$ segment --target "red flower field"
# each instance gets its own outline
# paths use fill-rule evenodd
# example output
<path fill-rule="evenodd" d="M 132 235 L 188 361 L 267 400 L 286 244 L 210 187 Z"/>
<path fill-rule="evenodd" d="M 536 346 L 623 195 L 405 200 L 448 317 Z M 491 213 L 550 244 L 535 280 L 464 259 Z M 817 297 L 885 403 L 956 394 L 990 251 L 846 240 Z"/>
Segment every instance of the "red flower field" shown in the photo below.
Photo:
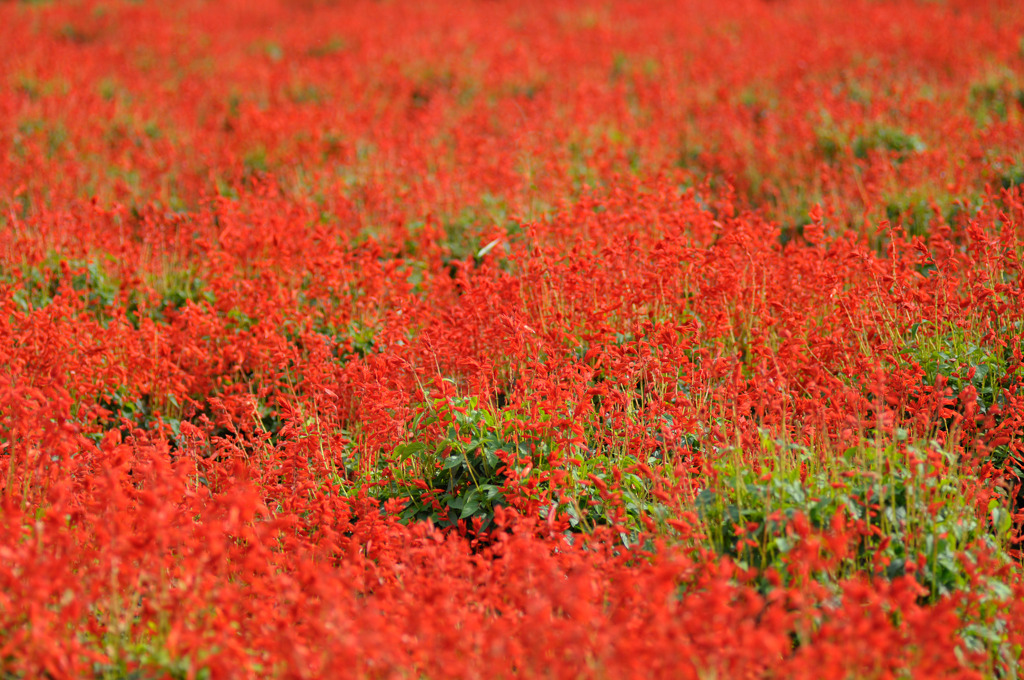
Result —
<path fill-rule="evenodd" d="M 1014 0 L 180 0 L 10 0 L 0 7 L 0 678 L 226 678 L 1019 678 L 1024 648 L 1024 116 L 1024 9 Z"/>

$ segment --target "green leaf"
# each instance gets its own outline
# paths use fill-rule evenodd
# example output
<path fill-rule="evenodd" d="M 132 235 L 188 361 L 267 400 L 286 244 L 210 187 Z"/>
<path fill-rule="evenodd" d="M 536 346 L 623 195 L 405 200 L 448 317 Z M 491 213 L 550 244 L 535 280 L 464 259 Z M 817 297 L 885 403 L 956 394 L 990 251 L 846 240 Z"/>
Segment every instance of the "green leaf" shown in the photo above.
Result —
<path fill-rule="evenodd" d="M 483 456 L 485 463 L 488 468 L 494 470 L 500 462 L 500 460 L 494 451 L 489 448 L 485 448 L 483 451 Z"/>
<path fill-rule="evenodd" d="M 991 515 L 992 525 L 997 535 L 1000 536 L 1005 535 L 1012 527 L 1012 517 L 995 499 L 989 502 L 989 508 Z"/>
<path fill-rule="evenodd" d="M 480 492 L 485 494 L 487 500 L 492 501 L 501 495 L 501 490 L 498 486 L 491 484 L 481 484 L 478 489 Z"/>
<path fill-rule="evenodd" d="M 396 458 L 401 462 L 407 461 L 410 457 L 419 455 L 428 448 L 427 444 L 420 442 L 412 442 L 400 445 L 395 447 L 394 452 Z"/>
<path fill-rule="evenodd" d="M 480 510 L 480 500 L 475 490 L 468 493 L 461 512 L 460 519 L 465 519 L 474 515 Z"/>

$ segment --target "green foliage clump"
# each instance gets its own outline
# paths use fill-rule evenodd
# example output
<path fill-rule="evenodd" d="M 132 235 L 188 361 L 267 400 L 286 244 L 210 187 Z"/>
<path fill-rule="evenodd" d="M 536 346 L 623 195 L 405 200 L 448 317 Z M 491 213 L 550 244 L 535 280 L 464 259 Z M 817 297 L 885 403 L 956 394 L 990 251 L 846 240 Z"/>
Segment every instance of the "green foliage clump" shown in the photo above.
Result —
<path fill-rule="evenodd" d="M 495 508 L 505 504 L 505 497 L 502 491 L 508 472 L 502 453 L 517 451 L 525 455 L 530 455 L 530 443 L 507 441 L 502 437 L 498 419 L 490 411 L 481 407 L 475 397 L 461 399 L 451 409 L 444 399 L 434 401 L 434 412 L 422 420 L 419 426 L 424 427 L 437 423 L 439 413 L 447 412 L 452 419 L 443 436 L 432 442 L 413 441 L 396 446 L 394 453 L 398 464 L 412 462 L 427 481 L 426 489 L 404 481 L 399 486 L 404 487 L 407 498 L 401 517 L 404 521 L 431 520 L 439 527 L 457 526 L 460 521 L 478 521 L 479 531 L 492 526 Z"/>
<path fill-rule="evenodd" d="M 878 126 L 853 139 L 852 147 L 854 156 L 859 159 L 865 159 L 873 152 L 887 152 L 895 155 L 898 160 L 903 161 L 912 154 L 924 151 L 926 147 L 923 141 L 917 136 L 892 127 Z"/>
<path fill-rule="evenodd" d="M 843 522 L 850 551 L 835 563 L 834 571 L 816 576 L 828 583 L 860 572 L 889 579 L 908 574 L 908 564 L 915 561 L 914 575 L 927 592 L 926 599 L 931 602 L 952 592 L 971 589 L 970 566 L 974 559 L 972 551 L 981 547 L 998 553 L 1007 547 L 1012 530 L 1011 514 L 996 499 L 989 504 L 987 517 L 979 517 L 969 499 L 964 497 L 955 459 L 932 443 L 924 447 L 890 445 L 880 450 L 868 444 L 849 448 L 830 469 L 815 463 L 809 451 L 790 445 L 793 465 L 778 465 L 770 475 L 759 476 L 746 465 L 719 465 L 716 482 L 701 492 L 695 502 L 709 541 L 716 553 L 731 557 L 743 568 L 751 568 L 763 576 L 771 567 L 785 579 L 789 576 L 787 556 L 802 538 L 791 528 L 798 516 L 807 522 L 811 530 L 820 534 L 837 531 L 836 522 Z M 992 583 L 996 592 L 1006 591 L 1005 585 Z M 920 556 L 924 556 L 924 564 L 915 564 Z M 765 442 L 770 447 L 782 444 Z"/>
<path fill-rule="evenodd" d="M 0 266 L 0 284 L 6 284 L 15 303 L 22 312 L 45 308 L 66 291 L 82 295 L 85 312 L 105 327 L 121 309 L 129 322 L 137 328 L 144 316 L 156 322 L 165 322 L 170 310 L 179 310 L 189 303 L 213 303 L 216 297 L 203 280 L 190 271 L 180 272 L 166 279 L 156 293 L 158 300 L 155 305 L 146 301 L 147 296 L 144 290 L 136 288 L 127 289 L 110 271 L 107 265 L 96 259 L 69 259 L 52 254 L 39 263 L 16 266 Z"/>

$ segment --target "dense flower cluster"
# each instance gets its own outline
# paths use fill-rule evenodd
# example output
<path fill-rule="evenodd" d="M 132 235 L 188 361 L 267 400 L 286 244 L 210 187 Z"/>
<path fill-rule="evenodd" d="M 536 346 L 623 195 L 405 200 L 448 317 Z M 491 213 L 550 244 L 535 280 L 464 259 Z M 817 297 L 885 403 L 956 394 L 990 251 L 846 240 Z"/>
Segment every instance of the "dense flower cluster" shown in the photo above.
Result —
<path fill-rule="evenodd" d="M 1024 650 L 1024 581 L 1019 543 L 1024 514 L 1024 14 L 1013 0 L 686 0 L 419 1 L 237 0 L 22 2 L 0 3 L 0 677 L 733 678 L 1016 677 Z"/>

